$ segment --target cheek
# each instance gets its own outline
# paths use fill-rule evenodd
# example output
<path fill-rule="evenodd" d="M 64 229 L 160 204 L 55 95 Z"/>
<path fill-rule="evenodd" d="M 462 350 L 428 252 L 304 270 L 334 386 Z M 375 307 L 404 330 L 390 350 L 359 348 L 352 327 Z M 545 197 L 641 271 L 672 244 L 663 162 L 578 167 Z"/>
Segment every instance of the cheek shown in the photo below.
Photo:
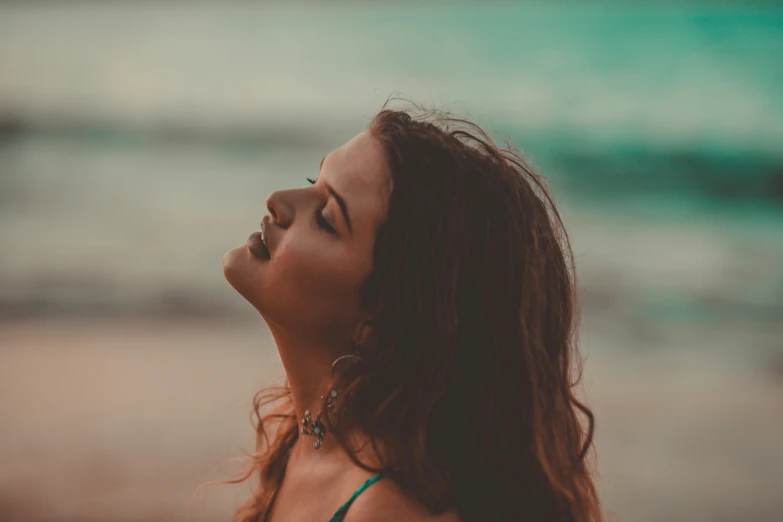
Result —
<path fill-rule="evenodd" d="M 310 321 L 314 323 L 339 323 L 351 320 L 358 310 L 358 299 L 361 284 L 368 270 L 360 261 L 356 253 L 349 251 L 344 244 L 334 241 L 297 241 L 293 239 L 279 247 L 272 261 L 265 268 L 261 290 L 268 295 L 261 296 L 269 313 L 278 316 L 278 320 L 298 318 L 299 321 Z"/>

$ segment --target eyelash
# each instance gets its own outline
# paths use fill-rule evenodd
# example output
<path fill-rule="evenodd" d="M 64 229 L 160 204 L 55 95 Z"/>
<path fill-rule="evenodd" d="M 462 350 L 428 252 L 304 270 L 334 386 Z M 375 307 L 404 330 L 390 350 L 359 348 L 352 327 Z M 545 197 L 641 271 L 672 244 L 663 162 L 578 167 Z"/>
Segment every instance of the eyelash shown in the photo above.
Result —
<path fill-rule="evenodd" d="M 322 213 L 323 207 L 315 210 L 315 220 L 318 227 L 332 234 L 336 234 L 336 230 L 325 220 Z M 315 180 L 306 176 L 306 180 L 311 184 L 315 184 Z"/>

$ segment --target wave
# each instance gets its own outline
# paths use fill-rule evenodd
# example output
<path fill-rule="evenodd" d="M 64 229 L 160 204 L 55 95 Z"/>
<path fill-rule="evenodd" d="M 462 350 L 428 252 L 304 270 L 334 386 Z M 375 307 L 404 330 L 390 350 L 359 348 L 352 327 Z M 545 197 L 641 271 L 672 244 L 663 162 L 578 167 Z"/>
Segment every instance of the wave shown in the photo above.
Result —
<path fill-rule="evenodd" d="M 667 145 L 626 136 L 587 144 L 584 138 L 573 132 L 550 131 L 504 128 L 497 136 L 510 138 L 509 142 L 519 148 L 569 197 L 596 202 L 632 198 L 657 198 L 671 196 L 726 206 L 744 202 L 783 207 L 783 155 L 738 147 Z M 13 147 L 15 143 L 30 139 L 48 139 L 134 149 L 141 155 L 145 148 L 191 147 L 223 154 L 292 149 L 329 149 L 339 145 L 335 140 L 335 133 L 351 135 L 341 128 L 330 129 L 328 125 L 296 125 L 290 122 L 264 126 L 196 126 L 185 124 L 173 124 L 152 126 L 115 124 L 110 122 L 71 121 L 37 122 L 6 117 L 0 119 L 0 147 Z"/>

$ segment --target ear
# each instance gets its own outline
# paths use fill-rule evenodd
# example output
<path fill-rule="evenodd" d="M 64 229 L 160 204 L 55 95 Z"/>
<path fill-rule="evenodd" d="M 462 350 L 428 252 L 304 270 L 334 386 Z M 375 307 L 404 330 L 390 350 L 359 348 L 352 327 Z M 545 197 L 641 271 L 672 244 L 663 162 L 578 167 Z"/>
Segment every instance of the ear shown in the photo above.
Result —
<path fill-rule="evenodd" d="M 358 324 L 354 332 L 353 341 L 356 346 L 364 346 L 371 344 L 374 334 L 374 327 L 371 319 L 367 319 Z"/>

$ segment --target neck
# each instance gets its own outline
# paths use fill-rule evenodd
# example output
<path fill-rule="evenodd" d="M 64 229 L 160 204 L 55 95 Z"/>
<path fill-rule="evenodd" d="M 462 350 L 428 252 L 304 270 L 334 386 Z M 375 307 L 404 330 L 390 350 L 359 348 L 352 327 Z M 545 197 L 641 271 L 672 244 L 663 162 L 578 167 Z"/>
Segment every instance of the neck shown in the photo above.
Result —
<path fill-rule="evenodd" d="M 322 417 L 324 425 L 326 413 L 324 401 L 332 388 L 331 366 L 334 360 L 347 352 L 338 348 L 345 343 L 317 341 L 294 336 L 270 323 L 270 329 L 275 340 L 288 380 L 299 431 L 299 437 L 292 449 L 292 458 L 309 458 L 329 455 L 340 448 L 334 436 L 328 429 L 318 450 L 312 446 L 318 440 L 315 436 L 302 433 L 302 421 L 309 410 L 312 423 L 316 422 L 319 413 L 323 412 Z"/>

